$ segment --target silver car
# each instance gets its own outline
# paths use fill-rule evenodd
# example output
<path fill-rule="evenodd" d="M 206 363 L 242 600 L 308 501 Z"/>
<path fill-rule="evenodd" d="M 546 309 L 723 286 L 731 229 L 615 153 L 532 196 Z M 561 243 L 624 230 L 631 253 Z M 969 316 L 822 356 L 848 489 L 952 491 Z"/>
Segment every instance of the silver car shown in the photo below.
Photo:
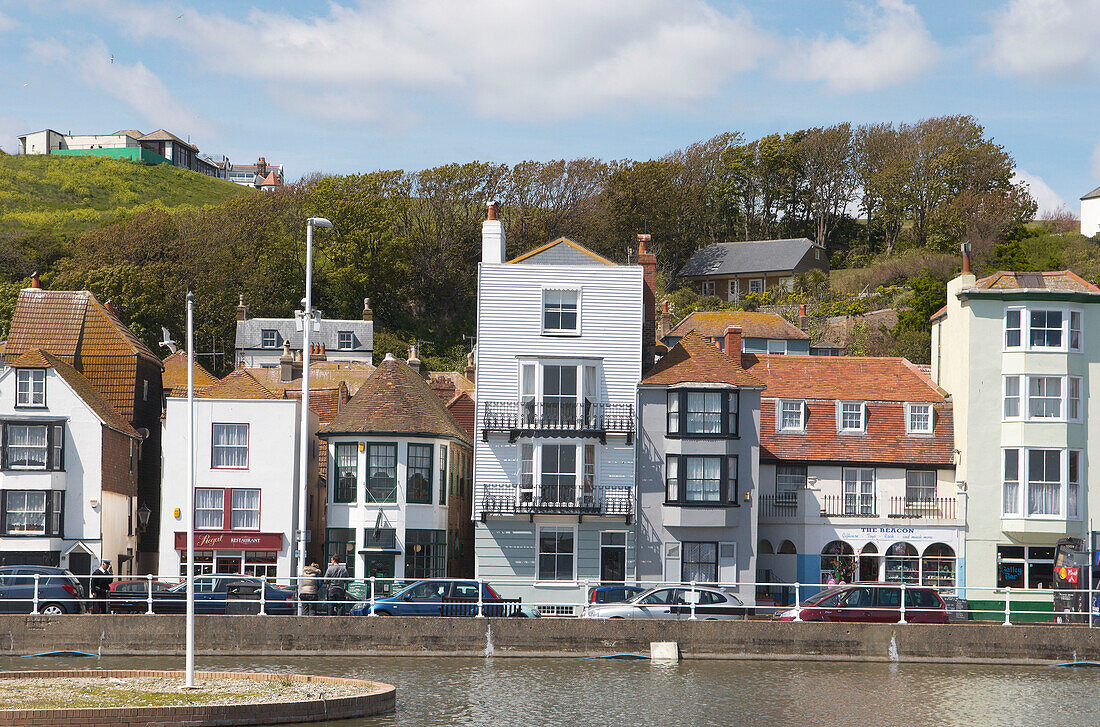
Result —
<path fill-rule="evenodd" d="M 641 619 L 687 619 L 691 617 L 694 603 L 694 616 L 700 620 L 717 620 L 744 619 L 747 611 L 742 602 L 735 596 L 718 588 L 702 586 L 661 586 L 645 591 L 624 603 L 587 606 L 581 617 L 608 619 L 624 618 Z"/>

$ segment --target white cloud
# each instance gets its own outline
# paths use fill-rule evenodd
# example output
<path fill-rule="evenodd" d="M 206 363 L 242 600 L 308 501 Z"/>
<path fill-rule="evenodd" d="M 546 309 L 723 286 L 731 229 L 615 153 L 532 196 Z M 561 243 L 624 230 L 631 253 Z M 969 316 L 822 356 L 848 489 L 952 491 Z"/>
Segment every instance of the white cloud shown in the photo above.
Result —
<path fill-rule="evenodd" d="M 0 33 L 6 32 L 12 30 L 18 27 L 19 23 L 9 16 L 2 13 L 0 13 Z"/>
<path fill-rule="evenodd" d="M 126 33 L 143 40 L 169 39 L 190 51 L 212 71 L 267 82 L 285 97 L 279 102 L 307 113 L 371 118 L 381 103 L 384 113 L 414 109 L 423 95 L 449 95 L 453 100 L 486 116 L 542 120 L 688 103 L 712 96 L 738 74 L 757 65 L 770 51 L 771 41 L 743 11 L 721 12 L 699 0 L 634 0 L 628 3 L 563 0 L 552 2 L 517 2 L 513 0 L 381 0 L 352 7 L 330 4 L 325 14 L 301 18 L 286 12 L 254 10 L 242 20 L 170 5 L 113 0 L 98 6 Z M 340 103 L 321 110 L 314 101 L 325 96 L 340 96 Z"/>
<path fill-rule="evenodd" d="M 1089 70 L 1098 71 L 1096 47 L 1100 42 L 1100 0 L 1012 0 L 1003 10 L 993 16 L 987 65 L 999 73 L 1021 75 L 1034 78 L 1066 77 Z"/>
<path fill-rule="evenodd" d="M 27 122 L 23 119 L 11 116 L 0 115 L 0 149 L 10 154 L 16 153 L 18 146 L 17 136 L 30 131 Z"/>
<path fill-rule="evenodd" d="M 1021 169 L 1016 169 L 1012 178 L 1014 184 L 1022 182 L 1028 186 L 1031 196 L 1038 204 L 1038 212 L 1037 217 L 1041 218 L 1045 214 L 1052 212 L 1066 205 L 1064 198 L 1052 189 L 1043 178 Z"/>
<path fill-rule="evenodd" d="M 919 77 L 932 68 L 939 59 L 940 51 L 915 7 L 903 0 L 878 0 L 876 7 L 861 6 L 858 13 L 858 41 L 841 36 L 795 42 L 794 52 L 781 64 L 780 75 L 793 79 L 823 81 L 830 90 L 836 93 L 871 91 L 906 82 Z"/>

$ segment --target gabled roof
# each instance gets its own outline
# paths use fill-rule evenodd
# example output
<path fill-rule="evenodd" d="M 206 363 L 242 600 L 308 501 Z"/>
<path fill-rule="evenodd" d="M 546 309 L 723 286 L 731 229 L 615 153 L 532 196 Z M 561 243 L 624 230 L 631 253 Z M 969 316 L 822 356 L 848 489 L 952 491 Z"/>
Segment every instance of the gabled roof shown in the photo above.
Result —
<path fill-rule="evenodd" d="M 1100 288 L 1082 278 L 1071 270 L 1060 270 L 1062 271 L 1019 272 L 999 271 L 977 281 L 974 288 L 981 290 L 1042 290 L 1076 292 L 1100 293 Z"/>
<path fill-rule="evenodd" d="M 422 434 L 453 438 L 468 444 L 472 443 L 471 438 L 421 376 L 404 362 L 388 354 L 335 420 L 320 429 L 320 435 L 381 432 L 399 434 Z"/>
<path fill-rule="evenodd" d="M 1082 200 L 1100 198 L 1100 186 L 1080 198 Z"/>
<path fill-rule="evenodd" d="M 141 140 L 139 139 L 143 136 L 143 132 L 133 129 L 126 129 L 122 130 L 118 130 L 111 135 L 117 136 L 121 135 L 128 136 L 136 140 Z"/>
<path fill-rule="evenodd" d="M 724 336 L 727 327 L 736 326 L 741 328 L 743 337 L 754 338 L 804 340 L 808 338 L 807 334 L 776 313 L 741 311 L 695 311 L 687 316 L 668 333 L 669 337 L 681 337 L 690 331 L 694 331 L 705 337 L 715 338 Z"/>
<path fill-rule="evenodd" d="M 310 392 L 327 389 L 335 389 L 342 383 L 346 386 L 350 394 L 354 395 L 376 368 L 371 364 L 339 361 L 318 361 L 310 365 Z M 281 372 L 278 367 L 268 368 L 248 368 L 249 373 L 266 388 L 276 393 L 301 392 L 302 382 L 300 369 L 301 365 L 298 361 L 294 378 L 285 382 L 281 380 Z"/>
<path fill-rule="evenodd" d="M 271 171 L 258 183 L 262 186 L 281 186 L 281 181 L 276 175 L 274 171 Z"/>
<path fill-rule="evenodd" d="M 162 128 L 158 130 L 140 137 L 139 141 L 172 141 L 186 146 L 198 152 L 197 147 Z"/>
<path fill-rule="evenodd" d="M 229 399 L 271 399 L 284 398 L 262 385 L 246 368 L 237 368 L 221 380 L 196 393 L 196 398 Z"/>
<path fill-rule="evenodd" d="M 187 352 L 181 349 L 163 359 L 164 371 L 162 375 L 162 386 L 169 396 L 186 396 L 187 378 Z M 196 389 L 217 383 L 218 379 L 196 361 L 193 366 L 193 382 Z"/>
<path fill-rule="evenodd" d="M 810 400 L 886 401 L 901 402 L 943 402 L 946 394 L 930 380 L 927 375 L 906 359 L 891 357 L 833 356 L 794 356 L 751 354 L 742 354 L 743 364 L 748 372 L 762 380 L 767 385 L 766 396 L 770 398 L 784 398 Z"/>
<path fill-rule="evenodd" d="M 723 384 L 747 388 L 764 388 L 764 382 L 744 369 L 736 360 L 723 353 L 713 344 L 704 340 L 697 332 L 689 332 L 664 356 L 642 380 L 641 385 L 664 386 L 692 383 L 704 383 Z"/>
<path fill-rule="evenodd" d="M 802 260 L 807 252 L 815 248 L 825 249 L 806 238 L 785 239 L 716 243 L 696 251 L 679 272 L 679 276 L 686 277 L 731 274 L 743 274 L 786 271 L 793 270 Z"/>
<path fill-rule="evenodd" d="M 139 440 L 142 436 L 104 399 L 88 379 L 63 360 L 41 349 L 33 349 L 24 353 L 14 360 L 11 365 L 11 369 L 28 368 L 51 368 L 60 376 L 79 398 L 83 400 L 104 425 L 111 429 Z"/>
<path fill-rule="evenodd" d="M 284 341 L 289 341 L 292 350 L 300 350 L 302 346 L 302 332 L 297 330 L 294 318 L 250 318 L 243 321 L 236 321 L 235 349 L 262 349 L 262 331 L 267 330 L 276 330 L 277 349 L 266 349 L 280 353 Z M 342 320 L 322 318 L 320 331 L 311 331 L 311 343 L 325 345 L 327 352 L 339 353 L 339 331 L 348 331 L 352 333 L 353 348 L 343 350 L 362 353 L 371 352 L 373 348 L 373 321 L 366 321 L 359 319 Z"/>
<path fill-rule="evenodd" d="M 560 237 L 541 246 L 508 261 L 507 264 L 560 265 L 606 265 L 613 266 L 617 264 L 565 237 Z"/>

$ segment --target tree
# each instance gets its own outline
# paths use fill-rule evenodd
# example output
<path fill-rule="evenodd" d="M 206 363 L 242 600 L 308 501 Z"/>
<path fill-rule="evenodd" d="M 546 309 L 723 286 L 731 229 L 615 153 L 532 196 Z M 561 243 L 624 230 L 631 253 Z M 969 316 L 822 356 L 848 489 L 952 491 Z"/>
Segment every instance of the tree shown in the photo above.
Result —
<path fill-rule="evenodd" d="M 825 128 L 819 127 L 808 130 L 798 142 L 798 148 L 814 230 L 814 240 L 823 246 L 827 246 L 829 238 L 854 198 L 858 180 L 854 166 L 855 156 L 855 146 L 850 124 L 845 123 Z"/>

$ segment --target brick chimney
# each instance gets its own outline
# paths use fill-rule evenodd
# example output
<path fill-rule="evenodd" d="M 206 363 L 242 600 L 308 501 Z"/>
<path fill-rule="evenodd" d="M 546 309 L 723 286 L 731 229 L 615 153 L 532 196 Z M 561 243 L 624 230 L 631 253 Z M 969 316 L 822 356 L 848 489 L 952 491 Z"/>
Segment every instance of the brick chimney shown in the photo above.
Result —
<path fill-rule="evenodd" d="M 245 303 L 243 294 L 239 294 L 239 302 L 236 311 L 236 321 L 244 321 L 248 320 L 248 308 Z"/>
<path fill-rule="evenodd" d="M 364 305 L 362 315 L 362 319 L 365 321 L 373 321 L 373 311 L 370 305 L 370 297 L 364 299 Z"/>
<path fill-rule="evenodd" d="M 482 226 L 482 241 L 483 245 L 482 262 L 486 264 L 500 264 L 504 262 L 506 246 L 505 232 L 503 224 L 499 219 L 499 207 L 496 201 L 490 201 L 487 206 L 487 217 Z"/>
<path fill-rule="evenodd" d="M 659 340 L 667 336 L 671 329 L 671 321 L 670 304 L 668 300 L 664 300 L 662 303 L 662 310 L 659 321 L 657 338 Z"/>
<path fill-rule="evenodd" d="M 808 323 L 807 308 L 805 303 L 799 304 L 798 328 L 803 331 L 808 331 Z"/>
<path fill-rule="evenodd" d="M 284 341 L 283 348 L 283 352 L 279 360 L 280 382 L 288 382 L 294 379 L 295 358 L 290 349 L 289 341 Z"/>
<path fill-rule="evenodd" d="M 464 372 L 465 377 L 472 382 L 476 382 L 476 376 L 475 355 L 473 351 L 472 351 L 467 354 L 467 363 Z"/>
<path fill-rule="evenodd" d="M 742 329 L 738 326 L 730 326 L 725 329 L 724 340 L 725 353 L 739 365 L 741 364 L 742 360 L 741 354 L 742 350 Z"/>
<path fill-rule="evenodd" d="M 655 363 L 656 341 L 656 256 L 648 251 L 648 244 L 651 240 L 651 236 L 646 233 L 641 233 L 637 235 L 638 247 L 638 264 L 643 268 L 643 300 L 642 359 L 642 369 L 643 373 L 647 372 Z"/>
<path fill-rule="evenodd" d="M 36 271 L 31 274 L 31 282 L 30 284 L 32 289 L 42 289 L 42 287 L 38 272 Z"/>
<path fill-rule="evenodd" d="M 110 298 L 104 304 L 103 303 L 104 307 L 109 313 L 117 318 L 119 317 L 119 311 Z"/>
<path fill-rule="evenodd" d="M 267 172 L 267 165 L 266 160 L 263 156 L 259 157 L 256 165 L 257 167 L 257 174 L 262 177 L 266 176 Z"/>
<path fill-rule="evenodd" d="M 970 273 L 970 261 L 971 243 L 965 242 L 960 245 L 960 249 L 962 257 L 962 265 L 961 274 L 965 275 Z"/>
<path fill-rule="evenodd" d="M 427 372 L 421 370 L 421 361 L 418 357 L 418 348 L 415 344 L 409 347 L 409 355 L 407 363 L 411 368 L 423 377 L 427 378 Z"/>

